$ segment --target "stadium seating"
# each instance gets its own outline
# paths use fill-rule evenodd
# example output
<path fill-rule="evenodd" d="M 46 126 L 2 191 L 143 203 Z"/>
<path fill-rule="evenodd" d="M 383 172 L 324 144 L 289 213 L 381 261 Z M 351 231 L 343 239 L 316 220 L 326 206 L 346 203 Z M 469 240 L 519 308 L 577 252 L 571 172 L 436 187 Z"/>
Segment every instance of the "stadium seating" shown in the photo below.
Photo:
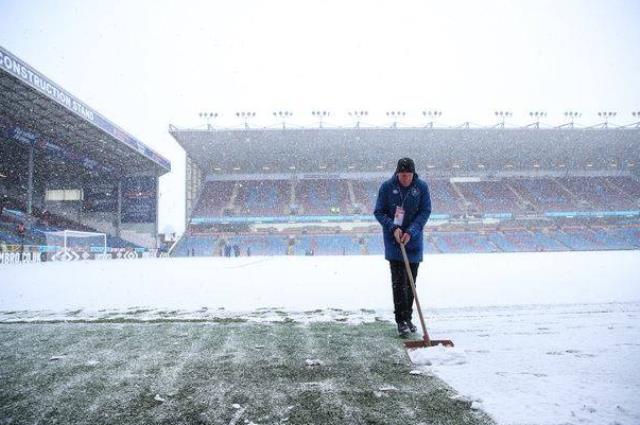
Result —
<path fill-rule="evenodd" d="M 353 189 L 355 201 L 358 204 L 364 206 L 364 213 L 370 213 L 374 210 L 379 188 L 382 182 L 381 180 L 352 180 L 351 182 Z"/>
<path fill-rule="evenodd" d="M 640 208 L 640 181 L 637 180 L 630 177 L 622 176 L 618 177 L 611 177 L 607 178 L 608 182 L 614 187 L 619 189 L 623 195 L 628 197 L 632 202 L 635 209 Z"/>
<path fill-rule="evenodd" d="M 578 206 L 570 194 L 565 191 L 553 178 L 541 178 L 537 179 L 529 178 L 510 179 L 509 183 L 521 196 L 537 208 L 539 212 L 568 211 L 576 211 Z"/>
<path fill-rule="evenodd" d="M 438 214 L 459 215 L 467 213 L 480 214 L 503 213 L 512 214 L 537 212 L 620 211 L 640 209 L 640 182 L 630 177 L 594 177 L 533 178 L 513 178 L 488 181 L 451 183 L 448 179 L 436 178 L 427 180 L 432 200 L 432 211 Z M 292 180 L 244 180 L 239 182 L 227 181 L 206 182 L 193 214 L 197 216 L 220 217 L 225 207 L 232 207 L 232 214 L 243 216 L 285 216 L 290 214 Z M 330 215 L 370 214 L 374 208 L 378 190 L 382 180 L 307 179 L 296 181 L 294 204 L 298 205 L 296 215 Z M 350 184 L 353 190 L 353 203 L 348 188 Z M 238 190 L 234 198 L 234 187 Z"/>
<path fill-rule="evenodd" d="M 303 215 L 351 214 L 352 209 L 352 205 L 350 201 L 346 180 L 328 179 L 319 179 L 317 180 L 301 180 L 297 182 L 296 189 L 296 202 L 301 208 Z"/>
<path fill-rule="evenodd" d="M 231 246 L 237 245 L 241 255 L 246 257 L 249 248 L 250 255 L 283 255 L 287 253 L 288 240 L 288 236 L 278 235 L 239 235 L 235 236 L 227 237 L 227 243 Z"/>
<path fill-rule="evenodd" d="M 431 236 L 439 251 L 443 253 L 460 253 L 483 252 L 495 252 L 499 251 L 485 236 L 475 232 L 435 232 L 431 234 Z"/>
<path fill-rule="evenodd" d="M 196 206 L 193 213 L 194 215 L 215 216 L 221 216 L 223 208 L 229 204 L 235 183 L 232 181 L 215 181 L 213 182 L 206 182 L 203 188 Z"/>
<path fill-rule="evenodd" d="M 318 234 L 316 235 L 303 235 L 296 237 L 295 251 L 296 255 L 303 255 L 311 252 L 315 255 L 357 255 L 361 253 L 361 249 L 356 235 L 332 235 Z"/>
<path fill-rule="evenodd" d="M 462 214 L 466 212 L 463 199 L 457 194 L 453 186 L 448 180 L 440 179 L 434 179 L 432 180 L 428 180 L 428 183 L 432 205 L 432 212 L 444 214 Z"/>
<path fill-rule="evenodd" d="M 581 207 L 599 211 L 616 210 L 623 210 L 634 209 L 634 203 L 630 198 L 625 196 L 617 189 L 608 183 L 608 178 L 604 177 L 591 177 L 587 178 L 581 177 L 575 177 L 571 178 L 560 178 L 556 181 L 565 187 L 584 203 Z"/>
<path fill-rule="evenodd" d="M 484 181 L 480 182 L 473 182 L 455 183 L 466 200 L 475 206 L 476 211 L 484 213 L 502 213 L 519 211 L 518 200 L 515 194 L 501 181 Z"/>
<path fill-rule="evenodd" d="M 616 228 L 608 230 L 609 234 L 610 233 L 619 239 L 621 239 L 628 243 L 630 247 L 636 248 L 640 248 L 640 227 L 632 227 L 630 228 Z"/>
<path fill-rule="evenodd" d="M 235 204 L 237 207 L 237 215 L 258 216 L 276 216 L 288 214 L 289 210 L 290 196 L 291 190 L 289 181 L 279 180 L 263 180 L 261 181 L 244 181 L 240 183 L 238 193 Z"/>
<path fill-rule="evenodd" d="M 216 247 L 217 237 L 210 235 L 185 235 L 178 243 L 174 249 L 173 254 L 175 256 L 211 256 L 216 255 Z"/>

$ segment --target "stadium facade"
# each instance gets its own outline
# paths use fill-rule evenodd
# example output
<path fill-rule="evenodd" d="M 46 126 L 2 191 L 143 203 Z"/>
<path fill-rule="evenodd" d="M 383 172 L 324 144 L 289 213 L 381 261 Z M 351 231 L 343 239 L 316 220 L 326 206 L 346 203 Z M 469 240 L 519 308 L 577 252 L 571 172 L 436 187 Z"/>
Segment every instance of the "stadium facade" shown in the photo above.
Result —
<path fill-rule="evenodd" d="M 5 244 L 32 245 L 46 250 L 46 234 L 68 229 L 90 233 L 99 232 L 108 235 L 110 247 L 157 248 L 158 220 L 158 185 L 160 176 L 170 171 L 171 165 L 169 161 L 4 48 L 0 47 L 0 195 L 2 202 L 0 240 Z"/>
<path fill-rule="evenodd" d="M 186 151 L 186 204 L 187 234 L 174 250 L 177 255 L 220 255 L 229 244 L 251 249 L 253 253 L 305 254 L 380 253 L 382 246 L 378 229 L 372 213 L 380 183 L 391 176 L 398 158 L 408 156 L 415 159 L 419 173 L 430 184 L 433 210 L 428 229 L 428 250 L 435 252 L 487 252 L 516 250 L 627 249 L 639 248 L 640 183 L 638 169 L 640 158 L 640 130 L 636 128 L 543 129 L 539 128 L 395 128 L 236 129 L 181 129 L 170 126 L 170 133 Z M 612 221 L 625 228 L 611 234 Z"/>

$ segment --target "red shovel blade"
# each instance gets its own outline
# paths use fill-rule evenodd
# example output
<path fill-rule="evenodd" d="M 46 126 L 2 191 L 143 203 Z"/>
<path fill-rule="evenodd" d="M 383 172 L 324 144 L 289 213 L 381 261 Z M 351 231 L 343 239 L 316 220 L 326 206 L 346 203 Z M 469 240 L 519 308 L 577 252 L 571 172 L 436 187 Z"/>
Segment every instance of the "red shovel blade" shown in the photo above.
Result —
<path fill-rule="evenodd" d="M 412 341 L 408 341 L 404 342 L 405 348 L 409 349 L 413 349 L 430 347 L 435 346 L 442 345 L 446 347 L 454 347 L 454 343 L 450 340 L 414 340 Z"/>

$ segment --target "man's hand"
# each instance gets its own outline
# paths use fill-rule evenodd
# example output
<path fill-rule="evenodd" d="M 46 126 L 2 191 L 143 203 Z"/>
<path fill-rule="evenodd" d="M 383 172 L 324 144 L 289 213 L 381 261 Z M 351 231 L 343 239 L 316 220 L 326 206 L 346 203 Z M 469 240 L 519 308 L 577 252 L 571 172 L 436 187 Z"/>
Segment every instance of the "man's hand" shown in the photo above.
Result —
<path fill-rule="evenodd" d="M 400 228 L 396 228 L 394 232 L 394 235 L 396 242 L 400 244 L 403 236 L 403 232 Z"/>
<path fill-rule="evenodd" d="M 409 241 L 411 237 L 409 233 L 407 232 L 406 232 L 402 234 L 400 241 L 403 244 L 407 244 Z"/>

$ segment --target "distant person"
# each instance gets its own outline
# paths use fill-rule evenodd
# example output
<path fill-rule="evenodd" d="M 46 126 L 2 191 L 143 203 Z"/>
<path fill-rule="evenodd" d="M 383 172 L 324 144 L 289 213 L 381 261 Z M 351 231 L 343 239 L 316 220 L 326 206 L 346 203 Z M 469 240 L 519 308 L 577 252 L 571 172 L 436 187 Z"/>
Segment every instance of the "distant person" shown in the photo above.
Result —
<path fill-rule="evenodd" d="M 233 247 L 234 256 L 237 257 L 241 256 L 240 255 L 240 249 L 238 245 L 236 244 L 234 244 Z"/>
<path fill-rule="evenodd" d="M 227 257 L 231 257 L 231 246 L 229 244 L 225 243 L 224 248 L 224 256 Z"/>
<path fill-rule="evenodd" d="M 17 234 L 20 242 L 20 253 L 24 252 L 25 239 L 26 233 L 26 229 L 24 223 L 20 222 L 17 226 L 16 231 Z"/>
<path fill-rule="evenodd" d="M 246 250 L 246 256 L 249 257 L 251 256 L 251 248 L 249 245 Z"/>
<path fill-rule="evenodd" d="M 390 179 L 382 183 L 380 187 L 374 212 L 375 217 L 382 226 L 385 251 L 385 258 L 390 264 L 395 319 L 400 336 L 407 336 L 409 332 L 416 332 L 417 328 L 412 322 L 414 296 L 407 276 L 400 245 L 404 243 L 409 261 L 412 274 L 415 282 L 419 265 L 423 258 L 423 229 L 431 213 L 431 201 L 427 183 L 419 178 L 415 171 L 415 165 L 413 160 L 409 158 L 401 158 L 397 164 L 396 172 Z"/>
<path fill-rule="evenodd" d="M 0 197 L 0 216 L 2 215 L 4 208 L 7 203 L 8 199 L 7 195 L 2 195 L 2 197 Z"/>

